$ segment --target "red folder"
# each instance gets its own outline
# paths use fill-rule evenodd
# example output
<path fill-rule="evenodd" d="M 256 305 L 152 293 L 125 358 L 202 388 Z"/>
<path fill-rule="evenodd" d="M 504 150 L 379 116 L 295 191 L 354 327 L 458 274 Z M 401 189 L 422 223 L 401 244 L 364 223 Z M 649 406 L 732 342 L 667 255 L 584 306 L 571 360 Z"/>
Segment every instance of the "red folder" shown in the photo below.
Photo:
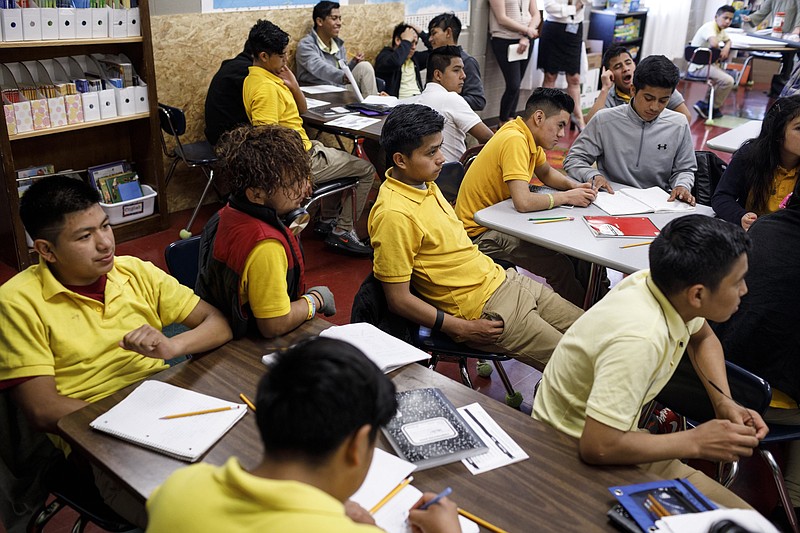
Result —
<path fill-rule="evenodd" d="M 589 228 L 596 237 L 625 237 L 652 238 L 658 236 L 660 231 L 648 217 L 595 216 L 584 216 L 583 218 Z"/>

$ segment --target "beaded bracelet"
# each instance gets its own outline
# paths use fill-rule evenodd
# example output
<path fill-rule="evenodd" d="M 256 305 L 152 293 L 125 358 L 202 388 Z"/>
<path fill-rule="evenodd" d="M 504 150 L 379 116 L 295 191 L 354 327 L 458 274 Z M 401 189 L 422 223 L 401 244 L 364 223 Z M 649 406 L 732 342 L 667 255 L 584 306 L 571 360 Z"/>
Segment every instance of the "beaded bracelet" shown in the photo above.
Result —
<path fill-rule="evenodd" d="M 554 206 L 554 198 L 553 194 L 549 193 L 547 193 L 547 195 L 549 199 L 549 203 L 548 210 L 553 208 Z"/>
<path fill-rule="evenodd" d="M 313 297 L 307 294 L 301 296 L 307 301 L 308 305 L 308 313 L 305 321 L 311 320 L 316 314 L 316 304 Z"/>

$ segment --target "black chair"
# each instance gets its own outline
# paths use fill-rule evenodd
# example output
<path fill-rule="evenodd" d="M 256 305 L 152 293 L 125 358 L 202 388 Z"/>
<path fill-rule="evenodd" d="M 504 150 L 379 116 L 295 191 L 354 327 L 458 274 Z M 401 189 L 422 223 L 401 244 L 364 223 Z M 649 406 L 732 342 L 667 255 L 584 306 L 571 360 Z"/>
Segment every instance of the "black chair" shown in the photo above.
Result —
<path fill-rule="evenodd" d="M 474 161 L 479 153 L 486 144 L 478 144 L 480 145 L 473 146 L 467 149 L 461 157 L 460 162 L 464 168 L 465 173 Z"/>
<path fill-rule="evenodd" d="M 682 360 L 671 379 L 657 397 L 656 401 L 686 418 L 686 426 L 693 426 L 715 418 L 715 412 L 708 396 L 687 355 Z M 727 375 L 732 397 L 738 403 L 762 414 L 770 404 L 772 393 L 769 383 L 745 369 L 726 361 Z M 757 450 L 770 469 L 789 523 L 794 533 L 800 532 L 796 515 L 785 485 L 782 472 L 773 454 L 764 446 L 771 443 L 785 442 L 800 439 L 800 426 L 788 426 L 768 423 L 770 431 Z M 738 463 L 732 463 L 727 473 L 721 464 L 718 473 L 718 481 L 728 487 L 738 474 Z"/>
<path fill-rule="evenodd" d="M 711 199 L 722 176 L 728 165 L 724 161 L 711 151 L 695 151 L 698 169 L 695 173 L 695 181 L 691 192 L 698 204 L 709 206 L 711 205 Z"/>
<path fill-rule="evenodd" d="M 201 235 L 197 235 L 184 240 L 176 241 L 168 245 L 164 252 L 166 264 L 171 275 L 177 279 L 180 283 L 194 290 L 199 270 L 200 245 Z"/>
<path fill-rule="evenodd" d="M 440 360 L 453 360 L 458 363 L 462 383 L 474 389 L 466 364 L 468 359 L 478 359 L 492 362 L 497 370 L 506 391 L 506 404 L 518 409 L 523 399 L 521 393 L 515 390 L 502 365 L 502 361 L 511 360 L 509 356 L 480 351 L 454 341 L 441 332 L 432 333 L 429 328 L 421 327 L 390 312 L 380 281 L 371 272 L 364 281 L 356 294 L 351 312 L 351 322 L 367 322 L 390 334 L 431 354 L 429 368 L 434 369 Z"/>
<path fill-rule="evenodd" d="M 705 68 L 692 72 L 687 68 L 686 72 L 681 72 L 681 79 L 685 82 L 698 82 L 706 84 L 709 88 L 708 109 L 708 116 L 705 123 L 709 125 L 713 125 L 713 105 L 715 88 L 710 76 L 710 71 L 711 65 L 719 59 L 720 51 L 718 48 L 711 49 L 703 47 L 695 47 L 687 44 L 684 51 L 684 57 L 691 67 L 693 65 Z"/>
<path fill-rule="evenodd" d="M 169 185 L 177 165 L 181 160 L 189 169 L 198 167 L 203 171 L 207 181 L 199 200 L 184 230 L 180 232 L 181 239 L 191 237 L 191 227 L 204 201 L 209 190 L 214 183 L 214 174 L 213 165 L 218 161 L 213 147 L 208 141 L 204 140 L 188 144 L 181 143 L 180 136 L 186 132 L 186 118 L 184 112 L 179 108 L 159 103 L 159 114 L 162 133 L 161 138 L 163 151 L 167 158 L 171 159 L 171 163 L 165 179 L 165 186 Z M 164 133 L 172 135 L 175 145 L 171 150 L 167 144 Z"/>
<path fill-rule="evenodd" d="M 306 210 L 310 210 L 313 205 L 325 197 L 336 194 L 340 194 L 348 190 L 351 197 L 352 214 L 354 223 L 358 220 L 357 201 L 357 190 L 360 180 L 356 177 L 344 177 L 321 183 L 316 185 L 311 196 L 304 202 L 303 206 Z"/>
<path fill-rule="evenodd" d="M 441 191 L 443 196 L 451 205 L 455 204 L 459 189 L 465 174 L 464 168 L 460 162 L 450 162 L 443 165 L 439 175 L 436 180 L 436 185 Z"/>

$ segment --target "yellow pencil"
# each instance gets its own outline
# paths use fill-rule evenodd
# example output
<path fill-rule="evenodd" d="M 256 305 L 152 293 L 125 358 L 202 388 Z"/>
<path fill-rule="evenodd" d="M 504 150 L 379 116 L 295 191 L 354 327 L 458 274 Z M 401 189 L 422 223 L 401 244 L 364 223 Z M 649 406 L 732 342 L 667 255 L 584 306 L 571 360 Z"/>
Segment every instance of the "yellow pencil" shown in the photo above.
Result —
<path fill-rule="evenodd" d="M 255 406 L 249 399 L 249 398 L 242 393 L 240 393 L 239 398 L 247 404 L 250 409 L 254 412 L 256 411 L 256 407 Z"/>
<path fill-rule="evenodd" d="M 647 242 L 642 242 L 629 244 L 621 246 L 620 245 L 620 249 L 630 248 L 635 247 L 641 246 L 648 245 L 652 243 L 652 241 L 645 241 Z"/>
<path fill-rule="evenodd" d="M 405 487 L 410 484 L 413 480 L 413 476 L 408 476 L 382 499 L 374 506 L 369 510 L 370 514 L 374 514 Z"/>
<path fill-rule="evenodd" d="M 237 406 L 235 407 L 227 406 L 226 407 L 222 407 L 211 409 L 197 411 L 177 414 L 169 415 L 161 417 L 162 420 L 167 419 L 172 419 L 212 413 L 225 411 L 240 408 Z"/>
<path fill-rule="evenodd" d="M 574 220 L 574 217 L 563 217 L 565 218 L 560 218 L 549 220 L 543 220 L 532 222 L 535 224 L 541 224 L 557 222 L 566 221 L 570 221 Z"/>
<path fill-rule="evenodd" d="M 465 509 L 458 508 L 458 513 L 468 519 L 471 520 L 480 526 L 492 532 L 497 533 L 508 533 L 507 531 L 492 524 L 464 510 Z"/>

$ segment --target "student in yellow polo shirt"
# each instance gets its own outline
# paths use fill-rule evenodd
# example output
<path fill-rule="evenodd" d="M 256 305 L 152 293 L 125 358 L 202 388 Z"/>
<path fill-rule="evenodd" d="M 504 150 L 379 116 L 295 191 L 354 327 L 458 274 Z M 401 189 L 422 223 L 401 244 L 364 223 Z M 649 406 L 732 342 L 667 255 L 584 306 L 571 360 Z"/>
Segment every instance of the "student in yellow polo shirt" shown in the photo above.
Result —
<path fill-rule="evenodd" d="M 153 493 L 147 503 L 149 515 L 148 533 L 173 533 L 207 531 L 306 533 L 381 533 L 369 513 L 349 499 L 363 482 L 370 466 L 379 429 L 391 419 L 397 408 L 394 385 L 364 354 L 347 342 L 318 337 L 301 343 L 279 355 L 259 384 L 256 400 L 256 419 L 264 449 L 263 460 L 255 467 L 245 470 L 237 458 L 232 457 L 222 466 L 200 463 L 176 471 Z M 444 533 L 460 531 L 456 505 L 446 497 L 425 510 L 416 509 L 436 496 L 426 492 L 409 513 L 408 518 L 415 531 L 425 533 Z"/>
<path fill-rule="evenodd" d="M 595 199 L 596 190 L 592 183 L 579 183 L 551 167 L 547 162 L 544 149 L 552 149 L 564 135 L 574 104 L 570 96 L 557 89 L 537 88 L 529 98 L 522 116 L 508 122 L 488 141 L 466 173 L 456 201 L 456 213 L 465 226 L 467 233 L 482 252 L 493 258 L 505 260 L 545 278 L 558 294 L 577 305 L 583 304 L 590 269 L 588 264 L 549 249 L 523 241 L 517 237 L 481 226 L 474 219 L 474 213 L 511 197 L 515 209 L 520 212 L 540 211 L 563 205 L 587 206 Z M 530 181 L 535 176 L 549 188 L 543 192 L 531 192 Z"/>
<path fill-rule="evenodd" d="M 740 227 L 703 215 L 688 215 L 671 221 L 649 247 L 649 267 L 626 278 L 581 317 L 563 337 L 544 372 L 535 398 L 532 416 L 579 440 L 579 456 L 588 464 L 636 464 L 663 479 L 687 478 L 705 495 L 726 507 L 745 508 L 749 505 L 727 489 L 679 460 L 696 458 L 727 462 L 751 455 L 768 430 L 760 415 L 731 400 L 722 346 L 707 321 L 728 321 L 747 292 L 745 278 L 748 268 L 749 238 Z M 714 407 L 717 418 L 690 430 L 657 435 L 638 430 L 637 423 L 643 406 L 656 397 L 672 376 L 682 358 L 688 356 Z"/>
<path fill-rule="evenodd" d="M 375 169 L 369 162 L 340 150 L 324 146 L 321 142 L 309 140 L 300 115 L 307 110 L 305 98 L 294 75 L 286 63 L 289 35 L 274 24 L 265 20 L 259 20 L 250 31 L 248 45 L 253 55 L 253 62 L 243 86 L 243 100 L 248 118 L 253 125 L 277 124 L 295 130 L 300 134 L 311 163 L 311 180 L 314 185 L 345 177 L 358 177 L 359 183 L 356 192 L 356 213 L 360 214 L 363 210 L 374 179 Z M 371 256 L 372 248 L 360 240 L 354 228 L 351 194 L 345 192 L 340 208 L 328 205 L 323 201 L 321 224 L 315 225 L 315 231 L 327 234 L 325 243 L 333 247 L 360 256 Z"/>
<path fill-rule="evenodd" d="M 231 330 L 222 314 L 172 277 L 150 263 L 128 256 L 116 257 L 114 235 L 108 217 L 99 204 L 99 192 L 84 182 L 63 176 L 45 178 L 31 186 L 20 200 L 20 215 L 39 255 L 39 263 L 19 273 L 0 288 L 0 388 L 8 390 L 12 399 L 34 429 L 56 435 L 60 418 L 166 368 L 165 361 L 182 355 L 210 350 L 231 339 Z M 107 498 L 107 503 L 128 520 L 138 525 L 142 523 L 143 507 L 130 509 Z M 173 322 L 189 326 L 189 331 L 167 338 L 160 330 Z M 95 479 L 105 498 L 106 480 L 100 481 L 96 470 Z"/>
<path fill-rule="evenodd" d="M 472 243 L 449 203 L 443 197 L 435 183 L 445 159 L 440 150 L 444 118 L 431 108 L 418 104 L 395 106 L 382 129 L 381 144 L 394 165 L 387 173 L 368 221 L 369 232 L 375 251 L 373 270 L 376 278 L 381 282 L 391 311 L 411 321 L 443 332 L 455 340 L 488 351 L 506 353 L 530 365 L 543 368 L 563 333 L 583 312 L 542 284 L 509 268 L 506 272 Z"/>

